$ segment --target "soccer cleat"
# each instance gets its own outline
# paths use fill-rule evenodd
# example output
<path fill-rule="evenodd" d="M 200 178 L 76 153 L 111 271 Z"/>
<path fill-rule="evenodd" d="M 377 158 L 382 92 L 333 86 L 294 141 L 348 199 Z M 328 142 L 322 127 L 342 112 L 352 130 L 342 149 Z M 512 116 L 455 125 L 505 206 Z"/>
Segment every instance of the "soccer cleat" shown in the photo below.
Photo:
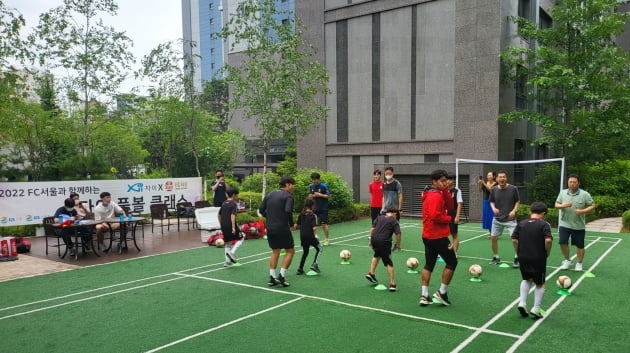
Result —
<path fill-rule="evenodd" d="M 447 306 L 451 305 L 451 302 L 450 302 L 446 293 L 443 293 L 443 294 L 438 291 L 436 291 L 433 295 L 433 297 L 439 301 L 444 305 Z"/>
<path fill-rule="evenodd" d="M 225 253 L 227 258 L 228 258 L 230 262 L 235 263 L 237 263 L 237 259 L 234 254 L 233 254 L 231 250 L 227 250 Z"/>
<path fill-rule="evenodd" d="M 223 266 L 223 267 L 227 268 L 228 267 L 232 267 L 232 265 L 233 265 L 231 261 L 226 261 Z"/>
<path fill-rule="evenodd" d="M 534 308 L 531 309 L 530 314 L 534 320 L 537 320 L 543 318 L 543 316 L 540 312 L 540 309 Z"/>
<path fill-rule="evenodd" d="M 582 263 L 576 263 L 575 267 L 575 271 L 581 271 L 579 272 L 583 271 L 583 268 Z"/>
<path fill-rule="evenodd" d="M 304 273 L 303 269 L 299 269 L 296 271 L 296 275 L 303 275 L 305 272 Z"/>
<path fill-rule="evenodd" d="M 269 278 L 268 284 L 269 286 L 273 286 L 277 285 L 281 283 L 278 279 L 270 275 Z"/>
<path fill-rule="evenodd" d="M 518 310 L 521 316 L 524 317 L 528 317 L 528 314 L 526 308 L 522 306 L 518 306 Z"/>
<path fill-rule="evenodd" d="M 419 301 L 419 305 L 423 307 L 433 304 L 433 302 L 431 298 L 425 296 L 421 296 L 421 297 Z"/>
<path fill-rule="evenodd" d="M 500 258 L 495 256 L 495 258 L 494 256 L 489 264 L 492 265 L 496 265 L 500 263 Z"/>
<path fill-rule="evenodd" d="M 324 247 L 325 246 L 328 246 L 330 244 L 329 239 L 325 239 L 323 242 Z"/>
<path fill-rule="evenodd" d="M 563 259 L 561 266 L 558 268 L 561 270 L 568 270 L 571 264 L 571 260 L 569 260 L 565 259 L 564 261 Z"/>
<path fill-rule="evenodd" d="M 317 273 L 320 273 L 320 270 L 317 263 L 313 263 L 310 267 L 310 269 Z"/>
<path fill-rule="evenodd" d="M 389 290 L 390 292 L 394 292 L 397 291 L 397 285 L 395 284 L 390 284 L 389 286 Z"/>
<path fill-rule="evenodd" d="M 513 261 L 513 263 L 512 267 L 514 268 L 518 268 L 520 267 L 520 263 L 518 257 L 515 257 Z"/>
<path fill-rule="evenodd" d="M 378 281 L 375 276 L 375 275 L 371 273 L 367 273 L 365 277 L 372 283 L 377 284 L 378 282 Z"/>
<path fill-rule="evenodd" d="M 279 277 L 278 275 L 277 281 L 278 281 L 280 285 L 281 283 L 283 287 L 289 287 L 290 285 L 290 283 L 286 281 L 284 277 L 281 274 Z"/>

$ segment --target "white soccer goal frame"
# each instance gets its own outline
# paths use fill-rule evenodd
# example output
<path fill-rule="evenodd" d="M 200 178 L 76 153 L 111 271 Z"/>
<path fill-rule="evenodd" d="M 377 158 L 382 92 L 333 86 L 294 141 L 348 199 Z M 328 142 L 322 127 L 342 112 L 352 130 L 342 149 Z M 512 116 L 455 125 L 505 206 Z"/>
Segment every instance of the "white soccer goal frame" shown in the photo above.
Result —
<path fill-rule="evenodd" d="M 457 158 L 456 161 L 455 171 L 456 175 L 456 187 L 459 187 L 459 162 L 467 163 L 490 164 L 506 165 L 523 164 L 530 164 L 552 162 L 561 162 L 561 170 L 559 190 L 563 190 L 564 181 L 565 165 L 565 158 L 564 157 L 560 158 L 543 159 L 535 160 L 511 161 L 498 161 L 486 160 L 464 159 Z"/>

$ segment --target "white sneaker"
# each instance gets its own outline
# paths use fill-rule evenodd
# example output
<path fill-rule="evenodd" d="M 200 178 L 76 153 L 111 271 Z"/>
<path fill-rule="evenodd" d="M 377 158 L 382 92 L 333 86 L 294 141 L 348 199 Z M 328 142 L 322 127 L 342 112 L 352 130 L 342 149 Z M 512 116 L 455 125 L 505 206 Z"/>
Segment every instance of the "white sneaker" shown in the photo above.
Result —
<path fill-rule="evenodd" d="M 570 268 L 571 262 L 570 260 L 565 260 L 567 259 L 563 260 L 561 265 L 560 268 L 562 270 L 566 270 Z"/>
<path fill-rule="evenodd" d="M 583 268 L 582 263 L 576 263 L 575 267 L 575 271 L 583 271 Z"/>

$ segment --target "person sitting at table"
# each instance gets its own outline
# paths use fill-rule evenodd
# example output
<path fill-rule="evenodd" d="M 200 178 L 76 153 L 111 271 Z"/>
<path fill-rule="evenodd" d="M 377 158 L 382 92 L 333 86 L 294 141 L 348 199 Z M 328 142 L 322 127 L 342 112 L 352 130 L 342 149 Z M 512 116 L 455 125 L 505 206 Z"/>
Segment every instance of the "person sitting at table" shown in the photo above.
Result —
<path fill-rule="evenodd" d="M 74 192 L 70 194 L 70 198 L 74 201 L 74 208 L 77 212 L 77 214 L 83 218 L 89 218 L 94 215 L 93 214 L 90 210 L 89 205 L 85 204 L 80 201 L 80 195 Z"/>
<path fill-rule="evenodd" d="M 74 208 L 75 202 L 70 198 L 64 199 L 64 206 L 60 207 L 55 211 L 54 216 L 55 223 L 61 223 L 64 219 L 68 219 L 72 221 L 79 219 L 81 219 L 77 212 Z M 74 245 L 71 238 L 71 234 L 62 228 L 58 228 L 57 230 L 61 236 L 66 246 L 70 251 L 70 255 L 73 256 L 75 255 Z"/>
<path fill-rule="evenodd" d="M 113 218 L 121 214 L 126 217 L 124 210 L 117 204 L 111 200 L 111 194 L 108 192 L 102 192 L 100 195 L 100 201 L 93 210 L 95 220 L 101 220 L 109 218 Z M 120 227 L 120 223 L 112 223 L 108 225 L 107 223 L 101 223 L 96 225 L 96 233 L 98 245 L 98 249 L 102 251 L 107 251 L 107 248 L 104 244 L 104 234 L 108 231 L 117 229 Z"/>

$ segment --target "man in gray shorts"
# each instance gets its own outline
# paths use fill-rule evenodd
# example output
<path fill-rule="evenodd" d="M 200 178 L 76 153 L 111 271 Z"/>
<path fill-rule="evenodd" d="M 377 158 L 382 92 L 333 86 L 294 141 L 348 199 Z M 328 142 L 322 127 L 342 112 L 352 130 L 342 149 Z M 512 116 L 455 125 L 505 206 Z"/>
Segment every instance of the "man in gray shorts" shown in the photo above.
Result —
<path fill-rule="evenodd" d="M 520 200 L 518 190 L 515 186 L 507 183 L 508 178 L 506 172 L 502 170 L 497 173 L 497 185 L 491 189 L 489 201 L 494 214 L 491 230 L 491 245 L 493 253 L 493 257 L 490 264 L 495 265 L 500 263 L 500 258 L 498 248 L 498 238 L 507 226 L 509 232 L 509 236 L 511 236 L 517 224 L 516 215 Z M 519 263 L 517 252 L 517 246 L 514 244 L 515 255 L 513 265 L 514 268 L 519 268 Z"/>

